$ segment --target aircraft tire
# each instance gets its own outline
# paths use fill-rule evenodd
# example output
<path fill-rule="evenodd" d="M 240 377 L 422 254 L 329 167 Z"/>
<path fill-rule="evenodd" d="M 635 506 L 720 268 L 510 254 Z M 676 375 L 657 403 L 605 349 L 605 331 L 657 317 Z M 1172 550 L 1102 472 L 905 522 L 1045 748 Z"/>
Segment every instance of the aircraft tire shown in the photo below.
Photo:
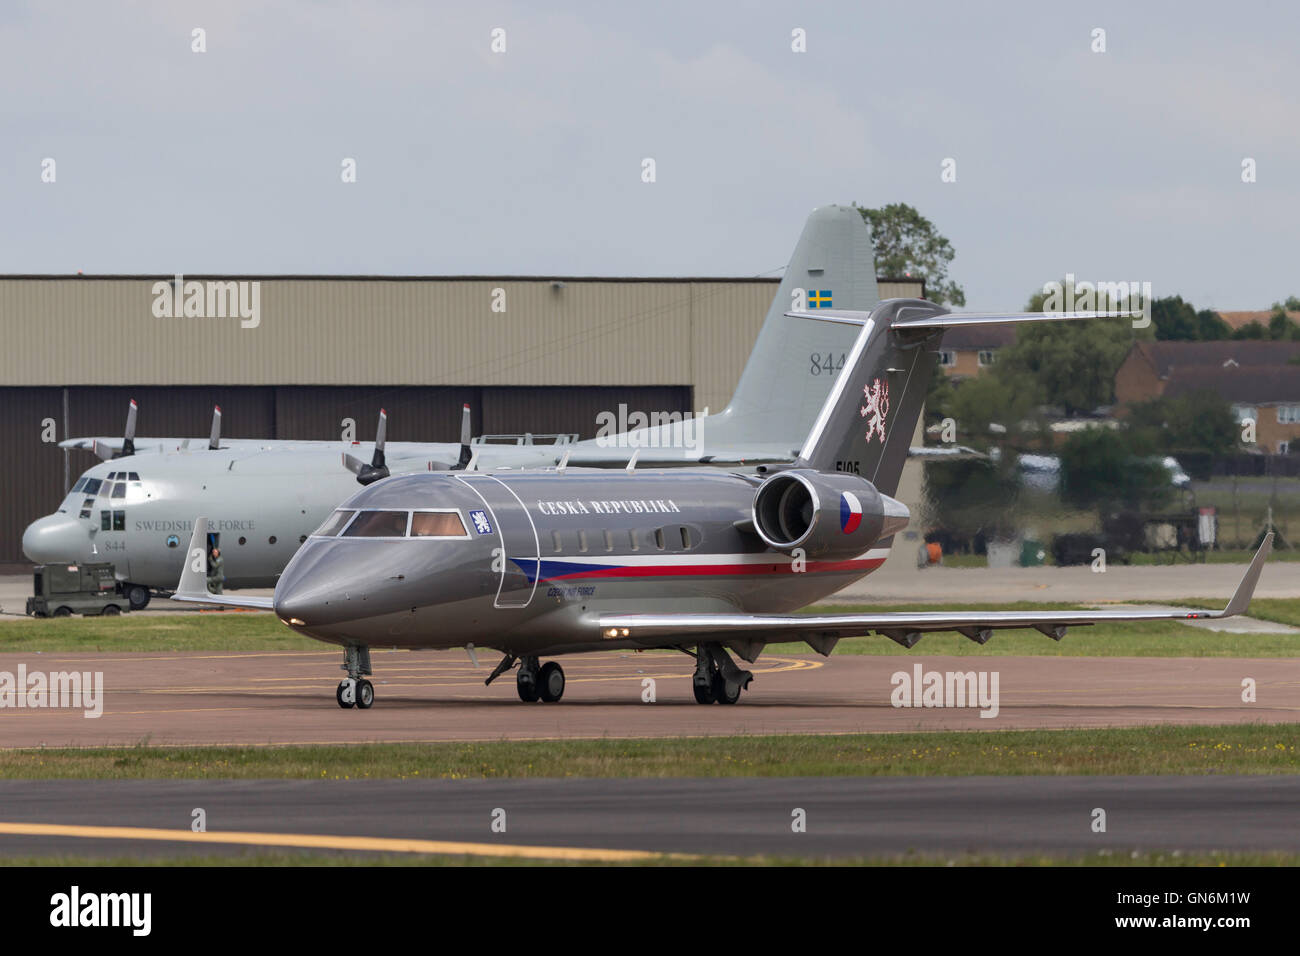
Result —
<path fill-rule="evenodd" d="M 151 594 L 147 588 L 141 585 L 128 584 L 125 588 L 125 593 L 128 599 L 131 611 L 136 611 L 144 609 L 150 602 L 151 598 Z"/>
<path fill-rule="evenodd" d="M 517 680 L 517 689 L 518 695 L 523 702 L 537 702 L 540 698 L 539 688 L 537 682 L 526 682 Z"/>
<path fill-rule="evenodd" d="M 697 683 L 693 683 L 693 689 L 696 702 L 703 705 L 708 705 L 715 702 L 712 685 L 701 685 Z"/>
<path fill-rule="evenodd" d="M 729 705 L 736 704 L 739 700 L 743 689 L 737 685 L 733 696 L 728 693 L 728 687 L 727 683 L 720 673 L 715 673 L 712 687 L 714 699 L 719 703 Z"/>
<path fill-rule="evenodd" d="M 356 707 L 360 709 L 369 709 L 373 706 L 374 700 L 374 688 L 370 681 L 362 679 L 357 682 L 356 691 Z"/>
<path fill-rule="evenodd" d="M 562 698 L 565 687 L 565 677 L 561 667 L 557 662 L 551 661 L 543 665 L 538 674 L 537 683 L 540 699 L 545 702 L 557 702 Z"/>
<path fill-rule="evenodd" d="M 340 682 L 336 691 L 336 699 L 340 707 L 346 709 L 352 709 L 355 705 L 355 688 L 349 692 L 349 680 L 345 680 Z"/>

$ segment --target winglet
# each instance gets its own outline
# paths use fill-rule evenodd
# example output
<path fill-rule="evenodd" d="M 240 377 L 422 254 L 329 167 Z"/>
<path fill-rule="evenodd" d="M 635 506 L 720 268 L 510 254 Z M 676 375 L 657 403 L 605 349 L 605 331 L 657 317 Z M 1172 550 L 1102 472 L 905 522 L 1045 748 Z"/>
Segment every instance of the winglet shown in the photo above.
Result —
<path fill-rule="evenodd" d="M 1247 611 L 1265 562 L 1272 550 L 1274 535 L 1271 531 L 1266 535 L 1227 606 L 1219 616 L 1224 617 L 1239 615 Z"/>
<path fill-rule="evenodd" d="M 206 545 L 208 530 L 208 521 L 206 517 L 199 517 L 195 519 L 194 528 L 186 554 L 181 576 L 174 594 L 178 599 L 188 595 L 209 596 L 206 573 L 207 555 Z"/>

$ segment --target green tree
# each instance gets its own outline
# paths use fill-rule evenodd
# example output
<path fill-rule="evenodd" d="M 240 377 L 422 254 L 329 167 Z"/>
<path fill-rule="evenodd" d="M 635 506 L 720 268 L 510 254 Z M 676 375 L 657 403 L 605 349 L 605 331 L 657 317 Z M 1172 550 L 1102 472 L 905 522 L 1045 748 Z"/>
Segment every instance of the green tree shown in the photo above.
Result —
<path fill-rule="evenodd" d="M 1294 295 L 1287 298 L 1284 304 L 1287 311 L 1300 311 L 1300 298 L 1298 298 Z"/>
<path fill-rule="evenodd" d="M 1000 351 L 995 371 L 998 376 L 1032 380 L 1037 387 L 1039 400 L 1060 407 L 1068 414 L 1087 411 L 1113 402 L 1115 376 L 1137 337 L 1130 318 L 1030 323 L 1018 326 L 1016 343 Z M 1042 311 L 1049 294 L 1039 291 L 1031 296 L 1025 311 Z M 1110 305 L 1103 296 L 1096 303 L 1097 310 L 1105 310 Z M 1146 328 L 1141 334 L 1148 338 L 1152 331 Z"/>
<path fill-rule="evenodd" d="M 1171 296 L 1152 301 L 1152 318 L 1156 339 L 1188 341 L 1228 339 L 1233 330 L 1216 312 L 1207 309 L 1198 311 L 1179 296 Z"/>
<path fill-rule="evenodd" d="M 1173 492 L 1168 472 L 1158 461 L 1135 453 L 1130 437 L 1114 429 L 1092 428 L 1071 434 L 1061 448 L 1061 498 L 1066 504 L 1081 509 L 1097 508 L 1101 510 L 1159 508 L 1169 501 Z"/>
<path fill-rule="evenodd" d="M 938 233 L 933 224 L 913 207 L 903 203 L 892 203 L 876 209 L 863 208 L 854 204 L 871 230 L 878 273 L 889 276 L 908 276 L 925 280 L 927 297 L 936 303 L 965 306 L 965 295 L 961 287 L 948 279 L 948 266 L 956 253 L 948 239 Z"/>
<path fill-rule="evenodd" d="M 1300 325 L 1291 319 L 1282 303 L 1274 303 L 1268 325 L 1269 338 L 1276 341 L 1300 339 Z"/>
<path fill-rule="evenodd" d="M 1218 393 L 1209 389 L 1203 389 L 1179 397 L 1155 399 L 1131 405 L 1127 422 L 1133 437 L 1133 447 L 1147 447 L 1165 454 L 1195 452 L 1219 455 L 1235 452 L 1240 437 L 1239 426 L 1235 420 L 1229 403 Z"/>
<path fill-rule="evenodd" d="M 1232 340 L 1265 340 L 1269 338 L 1269 329 L 1264 325 L 1256 320 L 1243 325 L 1235 330 L 1232 335 Z"/>
<path fill-rule="evenodd" d="M 1042 401 L 1041 388 L 1033 377 L 1021 372 L 1005 370 L 999 365 L 994 371 L 961 382 L 954 390 L 952 398 L 947 407 L 959 430 L 975 447 L 986 450 L 991 444 L 1019 446 L 1025 437 L 1021 425 L 1028 422 L 1031 430 L 1036 426 L 1035 409 Z M 1005 437 L 994 435 L 989 426 L 997 424 L 1006 428 Z"/>

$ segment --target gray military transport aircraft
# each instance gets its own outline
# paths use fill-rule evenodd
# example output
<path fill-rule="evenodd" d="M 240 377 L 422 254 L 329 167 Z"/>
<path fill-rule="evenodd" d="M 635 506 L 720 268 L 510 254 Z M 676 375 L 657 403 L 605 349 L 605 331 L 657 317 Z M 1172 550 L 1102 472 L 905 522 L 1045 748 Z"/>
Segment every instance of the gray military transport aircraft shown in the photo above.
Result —
<path fill-rule="evenodd" d="M 910 514 L 893 496 L 945 329 L 978 324 L 1096 317 L 1096 313 L 955 315 L 925 300 L 894 299 L 864 312 L 790 313 L 798 319 L 822 319 L 857 329 L 848 358 L 794 462 L 756 475 L 714 469 L 606 470 L 562 467 L 489 473 L 447 472 L 395 476 L 361 490 L 340 505 L 293 556 L 269 598 L 235 598 L 207 594 L 204 571 L 205 518 L 197 518 L 174 600 L 270 609 L 293 631 L 343 647 L 345 676 L 335 693 L 339 706 L 369 708 L 374 702 L 370 646 L 418 649 L 491 647 L 505 655 L 486 682 L 517 666 L 517 692 L 522 701 L 559 701 L 566 680 L 559 662 L 540 658 L 593 650 L 675 648 L 695 657 L 694 692 L 697 702 L 734 704 L 753 679 L 727 652 L 753 663 L 769 642 L 801 639 L 826 656 L 840 638 L 874 631 L 910 648 L 927 631 L 952 630 L 982 644 L 999 628 L 1034 628 L 1059 641 L 1068 627 L 1098 622 L 1224 617 L 1245 612 L 1272 543 L 1266 538 L 1225 610 L 994 611 L 796 615 L 791 612 L 830 594 L 881 565 Z"/>
<path fill-rule="evenodd" d="M 867 311 L 879 303 L 871 238 L 860 212 L 851 206 L 828 205 L 814 209 L 808 218 L 732 398 L 723 412 L 688 422 L 674 423 L 563 445 L 469 445 L 468 424 L 463 421 L 461 443 L 384 443 L 384 412 L 374 444 L 222 438 L 219 408 L 208 439 L 148 438 L 135 436 L 137 409 L 132 401 L 123 437 L 67 438 L 61 446 L 93 449 L 104 461 L 83 473 L 55 512 L 32 523 L 23 534 L 23 552 L 36 564 L 111 560 L 134 609 L 146 605 L 153 591 L 170 591 L 182 569 L 184 542 L 196 513 L 209 515 L 208 544 L 221 547 L 228 587 L 271 587 L 301 542 L 361 483 L 415 472 L 536 467 L 566 463 L 622 468 L 635 453 L 639 466 L 791 461 L 825 399 L 853 341 L 853 329 L 833 323 L 791 323 L 783 317 L 788 309 L 840 307 Z"/>

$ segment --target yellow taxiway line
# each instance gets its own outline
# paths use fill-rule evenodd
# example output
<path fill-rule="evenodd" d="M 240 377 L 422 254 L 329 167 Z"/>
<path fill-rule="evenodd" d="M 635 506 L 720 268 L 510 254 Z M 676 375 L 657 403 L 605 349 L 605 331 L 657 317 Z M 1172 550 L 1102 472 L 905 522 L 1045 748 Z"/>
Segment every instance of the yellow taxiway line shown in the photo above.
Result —
<path fill-rule="evenodd" d="M 593 862 L 616 862 L 643 861 L 663 858 L 683 860 L 696 858 L 688 854 L 664 854 L 647 851 L 600 848 L 541 846 L 315 834 L 269 833 L 234 831 L 195 832 L 188 830 L 115 826 L 98 826 L 0 822 L 0 835 L 36 836 L 243 845 L 255 846 L 402 853 L 438 854 Z"/>

